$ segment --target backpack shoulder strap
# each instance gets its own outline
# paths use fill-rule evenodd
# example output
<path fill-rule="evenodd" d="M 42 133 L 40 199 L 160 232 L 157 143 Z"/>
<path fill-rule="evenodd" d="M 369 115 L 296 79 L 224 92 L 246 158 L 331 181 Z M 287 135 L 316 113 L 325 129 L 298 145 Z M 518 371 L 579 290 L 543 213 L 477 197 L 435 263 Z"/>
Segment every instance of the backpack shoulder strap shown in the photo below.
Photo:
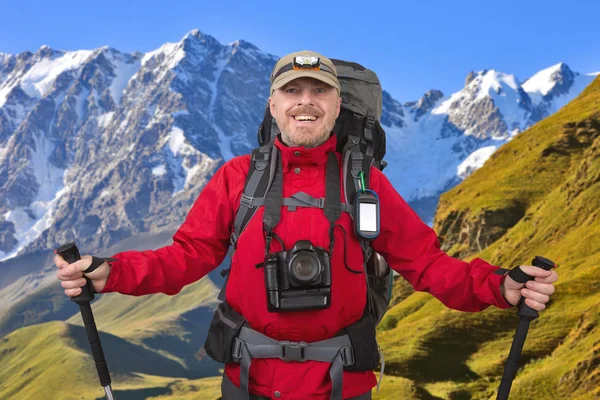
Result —
<path fill-rule="evenodd" d="M 259 206 L 253 200 L 260 194 L 264 195 L 268 190 L 274 178 L 275 167 L 275 163 L 277 159 L 277 152 L 273 140 L 263 146 L 252 151 L 249 170 L 234 222 L 234 226 L 233 231 L 230 236 L 230 248 L 229 255 L 231 258 L 237 246 L 237 242 L 239 237 L 254 214 Z M 225 268 L 220 274 L 226 278 L 217 297 L 219 301 L 225 301 L 225 296 L 226 288 L 229 277 L 230 268 Z"/>
<path fill-rule="evenodd" d="M 274 179 L 275 165 L 277 153 L 273 144 L 274 140 L 265 145 L 252 151 L 250 167 L 246 180 L 245 187 L 240 200 L 240 204 L 235 218 L 233 231 L 231 235 L 230 243 L 235 251 L 237 240 L 256 211 L 259 205 L 252 202 L 256 197 L 264 196 Z"/>

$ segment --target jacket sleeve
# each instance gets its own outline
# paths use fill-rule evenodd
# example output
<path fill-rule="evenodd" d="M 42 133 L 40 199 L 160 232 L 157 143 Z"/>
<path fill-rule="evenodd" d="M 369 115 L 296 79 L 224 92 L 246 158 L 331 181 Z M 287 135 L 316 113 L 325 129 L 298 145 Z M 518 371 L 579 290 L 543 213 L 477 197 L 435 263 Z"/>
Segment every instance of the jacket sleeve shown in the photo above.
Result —
<path fill-rule="evenodd" d="M 371 174 L 371 187 L 378 193 L 380 204 L 380 234 L 372 243 L 373 249 L 382 255 L 391 267 L 405 278 L 416 290 L 430 293 L 448 307 L 460 311 L 480 311 L 491 305 L 504 309 L 512 306 L 505 300 L 500 291 L 500 287 L 505 275 L 501 268 L 494 266 L 479 258 L 467 262 L 451 257 L 440 249 L 440 244 L 436 233 L 420 219 L 420 218 L 397 192 L 383 173 L 373 167 Z"/>
<path fill-rule="evenodd" d="M 239 196 L 236 192 L 242 190 L 245 177 L 240 160 L 234 159 L 222 166 L 208 182 L 194 203 L 185 220 L 173 236 L 173 244 L 156 250 L 138 251 L 126 251 L 113 255 L 114 261 L 110 262 L 111 270 L 108 281 L 102 292 L 116 292 L 138 296 L 153 293 L 162 293 L 173 295 L 181 291 L 183 287 L 202 278 L 221 264 L 228 250 L 230 233 L 233 223 L 235 209 L 233 205 Z"/>

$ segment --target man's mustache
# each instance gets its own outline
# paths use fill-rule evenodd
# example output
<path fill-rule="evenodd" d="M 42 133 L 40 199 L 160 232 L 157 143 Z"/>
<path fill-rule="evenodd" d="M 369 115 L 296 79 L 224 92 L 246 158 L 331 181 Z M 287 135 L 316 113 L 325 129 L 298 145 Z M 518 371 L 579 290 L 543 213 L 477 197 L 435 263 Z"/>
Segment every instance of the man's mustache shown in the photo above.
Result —
<path fill-rule="evenodd" d="M 302 107 L 295 109 L 287 113 L 287 116 L 289 116 L 296 115 L 294 116 L 303 115 L 307 115 L 319 117 L 323 116 L 323 113 L 319 110 L 313 107 Z"/>

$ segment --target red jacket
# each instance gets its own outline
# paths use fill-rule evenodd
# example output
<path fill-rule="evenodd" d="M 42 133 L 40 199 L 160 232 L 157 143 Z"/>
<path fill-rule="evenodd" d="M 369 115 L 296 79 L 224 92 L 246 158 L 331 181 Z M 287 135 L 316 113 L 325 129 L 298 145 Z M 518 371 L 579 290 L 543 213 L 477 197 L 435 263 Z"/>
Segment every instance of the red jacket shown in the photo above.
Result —
<path fill-rule="evenodd" d="M 200 279 L 220 265 L 228 249 L 230 235 L 250 164 L 250 155 L 245 155 L 230 160 L 221 167 L 203 189 L 184 222 L 175 234 L 173 244 L 154 251 L 127 251 L 114 255 L 110 277 L 103 292 L 118 292 L 137 296 L 160 292 L 172 295 L 178 293 L 184 286 Z M 491 305 L 501 308 L 511 307 L 500 294 L 500 286 L 503 276 L 494 273 L 498 268 L 478 258 L 468 263 L 451 257 L 441 251 L 437 236 L 405 202 L 379 170 L 371 168 L 370 188 L 380 195 L 381 234 L 372 242 L 372 247 L 385 258 L 391 267 L 411 283 L 417 291 L 428 291 L 450 308 L 465 311 L 480 311 Z M 344 235 L 336 228 L 332 267 L 331 308 L 320 310 L 274 313 L 268 312 L 263 270 L 254 267 L 263 261 L 265 246 L 262 224 L 263 208 L 261 206 L 239 238 L 225 297 L 231 306 L 245 317 L 252 328 L 276 340 L 313 342 L 330 338 L 343 328 L 359 319 L 365 307 L 366 285 L 364 276 L 351 273 L 344 266 Z M 329 399 L 331 384 L 328 373 L 330 364 L 312 361 L 286 363 L 279 359 L 254 359 L 251 365 L 249 385 L 251 393 L 271 397 L 276 390 L 281 393 L 280 399 Z M 317 198 L 325 196 L 325 170 L 328 152 L 335 150 L 337 140 L 334 136 L 321 146 L 312 149 L 286 147 L 279 140 L 275 143 L 280 151 L 283 166 L 284 198 L 302 190 Z M 283 207 L 281 219 L 274 231 L 283 241 L 287 251 L 299 240 L 306 239 L 325 249 L 329 249 L 328 222 L 322 209 L 299 207 L 293 212 Z M 343 398 L 351 397 L 366 393 L 377 384 L 374 372 L 343 372 Z M 347 262 L 353 270 L 362 269 L 362 250 L 354 234 L 350 216 L 343 212 L 337 223 L 344 227 L 348 235 L 346 243 Z M 232 363 L 225 366 L 226 375 L 239 387 L 239 364 Z M 273 239 L 272 252 L 282 251 L 279 242 Z"/>

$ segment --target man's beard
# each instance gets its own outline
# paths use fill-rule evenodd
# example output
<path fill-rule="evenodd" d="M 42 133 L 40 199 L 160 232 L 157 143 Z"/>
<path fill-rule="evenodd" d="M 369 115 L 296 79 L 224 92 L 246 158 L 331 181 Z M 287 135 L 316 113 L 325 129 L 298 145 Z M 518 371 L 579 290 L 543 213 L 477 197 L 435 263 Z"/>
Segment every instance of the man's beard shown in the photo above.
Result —
<path fill-rule="evenodd" d="M 280 124 L 278 122 L 278 126 L 282 134 L 282 138 L 285 144 L 291 147 L 298 147 L 303 146 L 307 148 L 317 147 L 327 141 L 335 124 L 335 117 L 331 116 L 323 120 L 323 129 L 315 134 L 313 130 L 309 127 L 305 127 L 293 129 L 291 127 L 292 122 L 288 118 L 292 115 L 316 115 L 320 118 L 323 118 L 322 114 L 316 114 L 310 112 L 296 111 L 293 113 L 289 113 L 286 117 L 284 122 Z"/>

